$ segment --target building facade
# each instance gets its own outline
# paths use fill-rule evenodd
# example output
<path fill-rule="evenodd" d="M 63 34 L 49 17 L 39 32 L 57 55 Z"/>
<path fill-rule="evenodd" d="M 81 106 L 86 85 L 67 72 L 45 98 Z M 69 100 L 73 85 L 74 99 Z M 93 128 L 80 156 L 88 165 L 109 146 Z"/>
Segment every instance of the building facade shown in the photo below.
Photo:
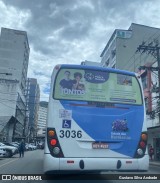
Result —
<path fill-rule="evenodd" d="M 155 61 L 154 57 L 147 54 L 146 53 L 142 54 L 138 52 L 136 53 L 138 46 L 144 42 L 147 43 L 156 41 L 160 41 L 160 37 L 158 36 L 160 33 L 160 29 L 146 26 L 132 23 L 128 30 L 116 29 L 113 33 L 111 37 L 105 47 L 100 56 L 101 58 L 101 65 L 105 67 L 110 67 L 120 69 L 137 72 L 139 67 L 146 64 L 147 63 L 153 62 Z"/>
<path fill-rule="evenodd" d="M 141 75 L 144 92 L 147 118 L 148 136 L 148 146 L 152 145 L 154 147 L 155 151 L 154 157 L 156 160 L 160 160 L 160 113 L 159 92 L 158 75 L 158 71 L 154 71 L 153 73 L 150 69 L 144 69 L 146 70 L 142 70 L 140 74 Z M 149 64 L 146 64 L 147 68 L 153 67 L 156 68 L 157 66 L 157 62 Z"/>
<path fill-rule="evenodd" d="M 2 28 L 1 30 L 0 45 L 0 73 L 9 73 L 13 74 L 11 76 L 5 75 L 3 75 L 3 78 L 6 79 L 18 80 L 19 82 L 20 90 L 21 88 L 23 95 L 25 92 L 25 91 L 27 76 L 28 67 L 29 57 L 30 50 L 28 41 L 27 34 L 25 31 L 14 30 L 5 28 Z"/>
<path fill-rule="evenodd" d="M 105 47 L 100 56 L 101 58 L 101 65 L 104 67 L 109 67 L 136 72 L 140 72 L 141 77 L 144 91 L 146 107 L 147 120 L 148 134 L 148 146 L 152 145 L 155 149 L 155 159 L 160 160 L 160 155 L 156 153 L 160 151 L 160 121 L 158 115 L 154 115 L 157 107 L 157 93 L 153 90 L 155 86 L 158 87 L 158 73 L 153 72 L 149 69 L 141 70 L 138 69 L 142 66 L 150 67 L 153 66 L 157 67 L 157 61 L 154 55 L 149 52 L 144 51 L 140 52 L 138 49 L 139 45 L 153 45 L 157 46 L 160 41 L 160 29 L 156 28 L 132 23 L 128 30 L 116 29 L 113 33 L 111 37 Z"/>
<path fill-rule="evenodd" d="M 11 141 L 18 140 L 24 137 L 24 131 L 26 120 L 26 108 L 25 89 L 27 77 L 28 66 L 29 58 L 29 54 L 30 50 L 26 31 L 12 30 L 14 29 L 1 28 L 0 45 L 0 90 L 2 99 L 2 103 L 0 105 L 0 120 L 3 125 L 1 125 L 0 135 L 1 133 L 1 140 Z"/>
<path fill-rule="evenodd" d="M 26 90 L 27 104 L 27 108 L 29 112 L 29 119 L 28 130 L 29 134 L 28 135 L 29 141 L 34 141 L 34 138 L 36 138 L 37 131 L 38 115 L 39 106 L 40 94 L 39 84 L 37 83 L 37 79 L 33 78 L 28 78 L 27 83 Z"/>
<path fill-rule="evenodd" d="M 43 140 L 45 136 L 46 128 L 47 114 L 48 106 L 48 102 L 44 101 L 41 101 L 39 105 L 38 117 L 37 132 L 37 137 L 41 140 Z"/>

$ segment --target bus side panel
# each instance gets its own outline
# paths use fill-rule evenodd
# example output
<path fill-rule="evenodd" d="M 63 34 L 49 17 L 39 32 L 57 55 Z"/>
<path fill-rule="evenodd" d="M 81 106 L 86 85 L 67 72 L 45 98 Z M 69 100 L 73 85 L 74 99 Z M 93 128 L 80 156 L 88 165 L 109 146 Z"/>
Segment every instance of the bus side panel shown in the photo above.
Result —
<path fill-rule="evenodd" d="M 50 155 L 52 154 L 46 153 L 44 155 L 44 160 L 43 169 L 44 173 L 46 173 L 50 171 L 55 171 L 53 170 L 59 171 L 60 169 L 60 159 L 58 158 L 54 158 Z"/>

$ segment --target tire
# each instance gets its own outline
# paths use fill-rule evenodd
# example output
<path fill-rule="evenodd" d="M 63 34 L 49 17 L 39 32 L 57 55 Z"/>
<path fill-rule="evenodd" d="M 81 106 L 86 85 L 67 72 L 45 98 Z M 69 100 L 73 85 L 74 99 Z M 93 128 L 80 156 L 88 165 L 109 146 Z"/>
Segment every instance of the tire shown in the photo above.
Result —
<path fill-rule="evenodd" d="M 11 151 L 10 150 L 6 150 L 6 157 L 9 158 L 13 156 Z"/>

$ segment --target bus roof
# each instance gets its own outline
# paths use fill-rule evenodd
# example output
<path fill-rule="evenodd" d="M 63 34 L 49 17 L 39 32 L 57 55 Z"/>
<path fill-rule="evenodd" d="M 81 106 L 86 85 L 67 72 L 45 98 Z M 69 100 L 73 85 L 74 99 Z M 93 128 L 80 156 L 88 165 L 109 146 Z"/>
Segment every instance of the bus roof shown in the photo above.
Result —
<path fill-rule="evenodd" d="M 97 70 L 102 71 L 106 71 L 115 73 L 124 74 L 132 76 L 133 76 L 137 75 L 133 72 L 128 71 L 124 70 L 122 70 L 111 68 L 103 67 L 95 66 L 81 65 L 64 64 L 60 65 L 59 64 L 60 68 L 68 68 L 73 69 L 71 68 L 76 69 L 93 69 L 99 71 Z"/>

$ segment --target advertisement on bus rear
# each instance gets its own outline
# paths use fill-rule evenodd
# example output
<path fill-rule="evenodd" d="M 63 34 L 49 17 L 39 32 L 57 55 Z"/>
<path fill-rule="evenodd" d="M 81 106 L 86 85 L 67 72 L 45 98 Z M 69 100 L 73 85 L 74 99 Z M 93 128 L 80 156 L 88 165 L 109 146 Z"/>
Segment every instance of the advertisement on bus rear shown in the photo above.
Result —
<path fill-rule="evenodd" d="M 134 104 L 141 105 L 142 103 L 141 93 L 139 84 L 135 77 L 127 75 L 116 73 L 112 73 L 104 71 L 91 70 L 73 69 L 61 69 L 58 73 L 57 77 L 56 77 L 54 89 L 53 96 L 56 99 L 77 100 L 88 101 L 102 102 L 123 103 Z"/>

